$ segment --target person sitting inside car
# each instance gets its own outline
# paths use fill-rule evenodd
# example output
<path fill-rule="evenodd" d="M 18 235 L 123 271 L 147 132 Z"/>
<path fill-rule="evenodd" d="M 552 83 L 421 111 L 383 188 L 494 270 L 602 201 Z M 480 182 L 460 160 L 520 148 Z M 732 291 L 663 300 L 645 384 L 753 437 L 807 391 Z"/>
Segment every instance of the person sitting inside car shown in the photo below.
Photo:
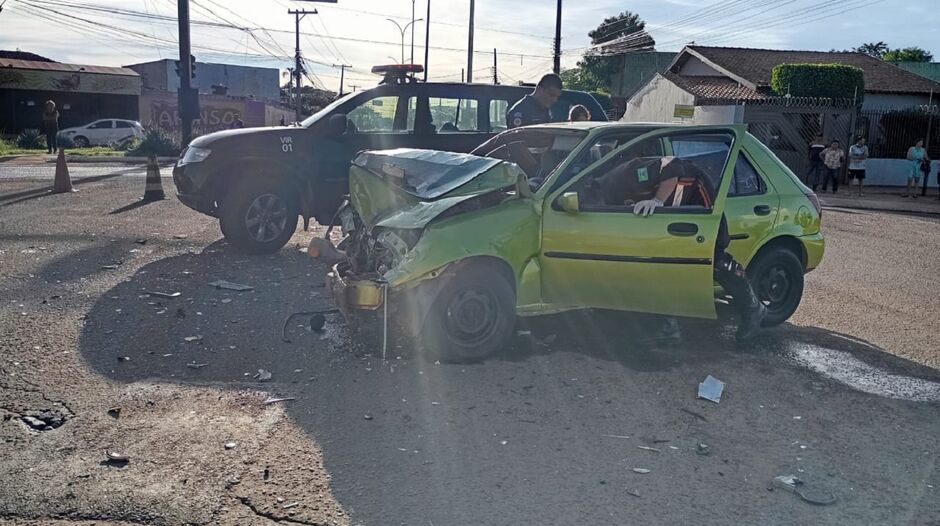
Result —
<path fill-rule="evenodd" d="M 638 157 L 619 165 L 594 181 L 590 188 L 609 205 L 628 205 L 636 199 L 641 199 L 633 204 L 633 214 L 645 217 L 653 215 L 679 187 L 680 179 L 684 182 L 698 180 L 704 182 L 706 176 L 693 162 L 670 156 L 662 157 Z M 722 214 L 714 252 L 714 278 L 733 299 L 740 316 L 740 320 L 736 336 L 741 341 L 749 339 L 758 331 L 765 312 L 765 307 L 755 294 L 743 266 L 727 252 L 730 241 L 726 217 Z"/>

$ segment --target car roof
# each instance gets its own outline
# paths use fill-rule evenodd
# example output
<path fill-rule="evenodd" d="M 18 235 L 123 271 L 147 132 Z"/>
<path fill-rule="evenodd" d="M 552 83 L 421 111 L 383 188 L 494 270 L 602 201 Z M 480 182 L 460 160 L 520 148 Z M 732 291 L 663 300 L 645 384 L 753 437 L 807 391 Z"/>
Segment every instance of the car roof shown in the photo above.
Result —
<path fill-rule="evenodd" d="M 579 122 L 557 122 L 531 125 L 526 128 L 558 129 L 574 129 L 590 131 L 598 130 L 637 129 L 648 131 L 667 128 L 687 128 L 691 130 L 707 130 L 736 128 L 744 129 L 744 125 L 739 124 L 717 125 L 694 125 L 682 123 L 648 122 L 601 121 L 583 121 Z"/>

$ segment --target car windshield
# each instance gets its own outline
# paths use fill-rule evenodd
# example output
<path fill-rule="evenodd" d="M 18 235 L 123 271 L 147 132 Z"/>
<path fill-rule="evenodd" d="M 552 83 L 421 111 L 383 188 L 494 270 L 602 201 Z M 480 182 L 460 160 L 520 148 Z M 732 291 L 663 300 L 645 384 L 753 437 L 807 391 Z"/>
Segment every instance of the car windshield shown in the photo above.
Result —
<path fill-rule="evenodd" d="M 309 127 L 334 111 L 338 107 L 359 94 L 356 92 L 352 92 L 343 97 L 342 97 L 331 103 L 322 109 L 301 122 L 301 126 L 306 128 Z"/>
<path fill-rule="evenodd" d="M 563 128 L 535 128 L 522 128 L 505 132 L 478 147 L 473 153 L 477 155 L 506 160 L 516 163 L 527 175 L 532 189 L 536 191 L 555 170 L 585 138 L 587 134 L 586 130 Z"/>

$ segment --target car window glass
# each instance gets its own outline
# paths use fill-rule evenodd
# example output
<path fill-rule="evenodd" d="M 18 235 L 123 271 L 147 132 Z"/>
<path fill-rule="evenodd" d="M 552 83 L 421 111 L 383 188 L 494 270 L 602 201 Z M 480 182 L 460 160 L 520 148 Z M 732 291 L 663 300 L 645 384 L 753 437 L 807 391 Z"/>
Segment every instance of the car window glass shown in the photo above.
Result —
<path fill-rule="evenodd" d="M 565 183 L 595 162 L 600 160 L 618 147 L 626 144 L 640 135 L 640 132 L 633 131 L 620 134 L 605 136 L 594 141 L 591 145 L 581 152 L 573 162 L 569 164 L 564 173 L 554 183 L 553 190 L 558 188 Z"/>
<path fill-rule="evenodd" d="M 529 179 L 530 187 L 534 190 L 538 189 L 541 185 L 584 139 L 588 132 L 582 130 L 518 128 L 501 134 L 488 141 L 473 151 L 475 155 L 497 158 L 515 163 L 525 172 Z"/>
<path fill-rule="evenodd" d="M 579 194 L 579 203 L 585 211 L 632 212 L 634 203 L 653 198 L 659 185 L 655 183 L 663 158 L 674 157 L 687 161 L 686 168 L 680 176 L 676 190 L 664 200 L 664 213 L 672 209 L 683 209 L 707 211 L 714 202 L 731 146 L 732 137 L 722 134 L 685 134 L 681 135 L 649 138 L 622 150 L 616 150 L 580 180 L 571 189 Z M 641 169 L 636 166 L 649 166 Z"/>
<path fill-rule="evenodd" d="M 479 132 L 478 113 L 478 101 L 473 99 L 465 99 L 430 97 L 428 101 L 433 126 L 437 133 Z"/>
<path fill-rule="evenodd" d="M 402 109 L 408 113 L 400 118 L 405 127 L 396 130 L 396 113 L 399 107 L 400 97 L 393 95 L 391 96 L 381 96 L 365 101 L 360 105 L 347 113 L 348 119 L 353 122 L 358 132 L 362 133 L 377 132 L 413 132 L 414 120 L 415 97 L 411 97 Z"/>
<path fill-rule="evenodd" d="M 126 121 L 115 121 L 116 126 L 114 127 L 119 128 L 131 128 L 132 126 L 130 122 Z"/>
<path fill-rule="evenodd" d="M 506 119 L 506 115 L 509 105 L 508 101 L 504 100 L 491 100 L 489 104 L 489 113 L 490 133 L 499 133 L 507 129 Z"/>
<path fill-rule="evenodd" d="M 112 128 L 112 121 L 107 120 L 103 121 L 99 121 L 89 126 L 89 129 L 108 129 Z"/>
<path fill-rule="evenodd" d="M 739 196 L 755 195 L 764 193 L 766 187 L 753 165 L 743 154 L 739 154 L 735 165 L 734 176 L 731 182 L 728 195 L 732 197 Z"/>

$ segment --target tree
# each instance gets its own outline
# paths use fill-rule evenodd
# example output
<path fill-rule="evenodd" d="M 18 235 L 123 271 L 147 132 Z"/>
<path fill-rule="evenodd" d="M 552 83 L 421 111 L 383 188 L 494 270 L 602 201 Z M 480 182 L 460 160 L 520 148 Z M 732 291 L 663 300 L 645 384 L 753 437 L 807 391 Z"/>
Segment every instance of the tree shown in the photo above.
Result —
<path fill-rule="evenodd" d="M 588 33 L 592 46 L 626 40 L 618 49 L 626 52 L 632 49 L 653 49 L 655 42 L 645 31 L 645 22 L 636 14 L 629 11 L 624 11 L 618 15 L 605 18 L 599 26 Z M 578 64 L 576 69 L 568 70 L 562 73 L 566 87 L 588 91 L 610 92 L 611 77 L 617 72 L 621 61 L 615 56 L 608 56 L 600 55 L 596 50 L 586 54 Z M 634 36 L 635 40 L 629 38 Z"/>
<path fill-rule="evenodd" d="M 303 86 L 301 92 L 302 115 L 311 115 L 315 113 L 332 102 L 337 98 L 337 94 L 331 91 L 318 89 L 311 86 Z M 281 103 L 286 106 L 293 107 L 294 103 L 291 99 L 290 95 L 292 91 L 289 81 L 281 87 Z"/>
<path fill-rule="evenodd" d="M 853 49 L 852 51 L 866 54 L 873 57 L 880 58 L 890 50 L 888 44 L 883 41 L 877 41 L 879 42 L 865 43 Z"/>
<path fill-rule="evenodd" d="M 931 62 L 933 59 L 933 54 L 919 47 L 907 47 L 907 48 L 888 50 L 881 57 L 884 61 L 901 62 Z"/>

